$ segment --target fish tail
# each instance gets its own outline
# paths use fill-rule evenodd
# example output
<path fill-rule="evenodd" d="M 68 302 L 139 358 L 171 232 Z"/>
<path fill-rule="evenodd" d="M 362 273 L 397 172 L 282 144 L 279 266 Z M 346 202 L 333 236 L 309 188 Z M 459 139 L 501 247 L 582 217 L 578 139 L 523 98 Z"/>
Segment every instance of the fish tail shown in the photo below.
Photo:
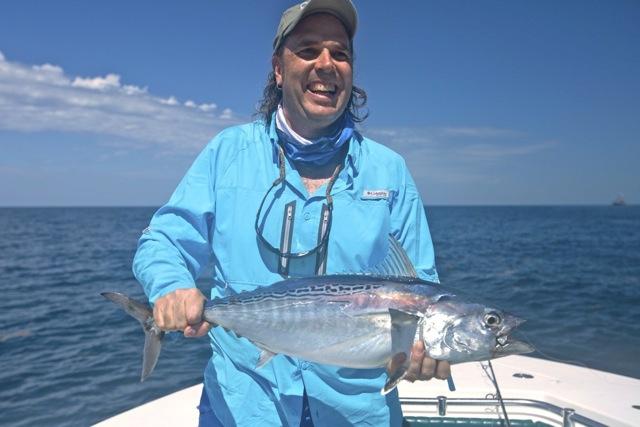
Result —
<path fill-rule="evenodd" d="M 140 322 L 145 334 L 145 339 L 143 355 L 143 363 L 141 377 L 141 383 L 150 375 L 157 363 L 161 349 L 162 340 L 165 334 L 156 324 L 153 318 L 153 313 L 151 308 L 147 305 L 134 300 L 123 294 L 112 292 L 102 292 L 102 296 L 118 305 L 123 309 L 131 316 Z"/>

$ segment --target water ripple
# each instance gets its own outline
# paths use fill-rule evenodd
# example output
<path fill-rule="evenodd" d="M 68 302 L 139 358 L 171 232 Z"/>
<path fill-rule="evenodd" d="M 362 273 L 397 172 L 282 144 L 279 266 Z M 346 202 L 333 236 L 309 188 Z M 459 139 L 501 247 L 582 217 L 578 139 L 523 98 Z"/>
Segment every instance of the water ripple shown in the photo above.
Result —
<path fill-rule="evenodd" d="M 131 274 L 131 262 L 140 231 L 145 228 L 153 210 L 144 208 L 78 209 L 0 209 L 0 254 L 0 280 L 4 293 L 0 306 L 0 423 L 15 426 L 48 425 L 71 426 L 88 424 L 200 381 L 210 350 L 206 340 L 189 340 L 176 333 L 169 338 L 153 376 L 140 385 L 143 334 L 139 326 L 98 295 L 105 290 L 123 291 L 142 300 L 143 293 Z M 427 210 L 436 248 L 438 269 L 442 283 L 472 297 L 508 310 L 528 320 L 522 327 L 523 335 L 547 356 L 640 378 L 640 366 L 636 363 L 640 336 L 640 208 L 582 207 L 440 207 Z"/>

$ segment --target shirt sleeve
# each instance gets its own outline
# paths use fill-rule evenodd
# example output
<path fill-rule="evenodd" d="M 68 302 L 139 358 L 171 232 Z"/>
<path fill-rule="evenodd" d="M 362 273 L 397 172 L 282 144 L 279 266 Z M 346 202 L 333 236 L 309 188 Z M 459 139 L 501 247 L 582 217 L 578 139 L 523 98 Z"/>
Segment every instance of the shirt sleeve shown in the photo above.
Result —
<path fill-rule="evenodd" d="M 140 238 L 133 263 L 133 271 L 136 278 L 141 283 L 150 302 L 177 289 L 190 288 L 195 287 L 195 281 L 212 256 L 210 240 L 214 223 L 214 214 L 215 210 L 213 160 L 214 155 L 213 144 L 209 144 L 197 158 L 177 187 L 169 201 L 156 212 Z"/>
<path fill-rule="evenodd" d="M 399 172 L 401 183 L 393 199 L 391 209 L 391 225 L 392 233 L 404 249 L 411 260 L 420 278 L 429 281 L 439 283 L 438 275 L 436 270 L 434 249 L 423 203 L 413 179 L 404 161 L 402 161 L 402 166 Z"/>

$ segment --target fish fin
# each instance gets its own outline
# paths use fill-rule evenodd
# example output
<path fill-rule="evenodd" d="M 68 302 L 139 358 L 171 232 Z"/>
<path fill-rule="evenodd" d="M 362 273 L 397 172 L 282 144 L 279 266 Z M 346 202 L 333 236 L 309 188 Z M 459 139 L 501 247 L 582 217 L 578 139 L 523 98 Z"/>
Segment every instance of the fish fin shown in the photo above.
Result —
<path fill-rule="evenodd" d="M 389 374 L 388 379 L 383 387 L 380 392 L 383 395 L 385 395 L 392 391 L 406 375 L 410 360 L 410 358 L 406 353 L 402 352 L 394 355 L 392 359 L 393 359 L 399 356 L 405 359 L 403 363 L 393 372 Z"/>
<path fill-rule="evenodd" d="M 153 313 L 150 307 L 132 299 L 125 295 L 120 293 L 110 292 L 102 292 L 102 296 L 118 305 L 130 315 L 140 322 L 145 334 L 145 341 L 143 355 L 143 364 L 141 376 L 141 383 L 150 375 L 157 363 L 161 349 L 161 345 L 165 332 L 159 329 L 153 318 Z"/>
<path fill-rule="evenodd" d="M 107 299 L 117 304 L 129 314 L 140 322 L 146 322 L 147 318 L 153 316 L 153 313 L 150 307 L 144 304 L 134 300 L 123 294 L 114 292 L 104 292 L 100 294 Z"/>
<path fill-rule="evenodd" d="M 271 360 L 276 354 L 266 349 L 262 349 L 259 359 L 256 365 L 256 369 L 259 368 L 263 366 Z"/>
<path fill-rule="evenodd" d="M 394 372 L 390 373 L 387 381 L 380 394 L 385 395 L 395 388 L 399 382 L 403 379 L 409 366 L 411 350 L 416 334 L 420 317 L 407 312 L 389 308 L 389 313 L 391 317 L 391 343 L 394 354 L 393 359 L 403 354 L 404 362 Z"/>
<path fill-rule="evenodd" d="M 143 382 L 152 372 L 157 364 L 162 344 L 162 340 L 166 332 L 160 330 L 156 327 L 145 330 L 145 339 L 143 355 L 143 365 L 140 382 Z"/>
<path fill-rule="evenodd" d="M 398 352 L 406 352 L 409 354 L 415 340 L 418 325 L 421 318 L 414 314 L 399 310 L 388 308 L 391 319 L 391 328 L 392 350 L 394 354 Z"/>
<path fill-rule="evenodd" d="M 386 256 L 381 262 L 370 269 L 364 271 L 363 273 L 372 275 L 398 277 L 418 278 L 418 275 L 412 263 L 404 250 L 396 238 L 392 234 L 388 234 L 388 250 Z"/>

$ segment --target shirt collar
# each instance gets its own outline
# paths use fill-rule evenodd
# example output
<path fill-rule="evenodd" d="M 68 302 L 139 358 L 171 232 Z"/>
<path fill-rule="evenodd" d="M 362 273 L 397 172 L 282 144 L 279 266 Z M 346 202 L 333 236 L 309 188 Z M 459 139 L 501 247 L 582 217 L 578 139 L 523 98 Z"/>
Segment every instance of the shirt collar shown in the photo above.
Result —
<path fill-rule="evenodd" d="M 363 138 L 357 129 L 353 134 L 349 141 L 349 146 L 346 158 L 345 159 L 345 166 L 340 174 L 341 175 L 347 173 L 350 178 L 357 176 L 360 167 L 362 154 L 362 142 Z M 273 112 L 267 133 L 272 145 L 272 157 L 274 164 L 278 165 L 278 139 L 275 115 L 277 113 Z M 287 161 L 287 168 L 289 165 Z"/>

